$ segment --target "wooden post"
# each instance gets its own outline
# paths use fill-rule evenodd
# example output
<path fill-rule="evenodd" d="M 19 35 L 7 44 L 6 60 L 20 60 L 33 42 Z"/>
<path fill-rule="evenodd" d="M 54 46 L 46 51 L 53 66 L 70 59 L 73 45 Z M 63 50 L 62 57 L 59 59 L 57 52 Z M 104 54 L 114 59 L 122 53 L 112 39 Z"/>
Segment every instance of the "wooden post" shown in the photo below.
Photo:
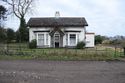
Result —
<path fill-rule="evenodd" d="M 125 57 L 125 46 L 123 49 L 124 55 Z"/>
<path fill-rule="evenodd" d="M 114 57 L 116 57 L 116 45 L 115 48 L 115 53 Z"/>

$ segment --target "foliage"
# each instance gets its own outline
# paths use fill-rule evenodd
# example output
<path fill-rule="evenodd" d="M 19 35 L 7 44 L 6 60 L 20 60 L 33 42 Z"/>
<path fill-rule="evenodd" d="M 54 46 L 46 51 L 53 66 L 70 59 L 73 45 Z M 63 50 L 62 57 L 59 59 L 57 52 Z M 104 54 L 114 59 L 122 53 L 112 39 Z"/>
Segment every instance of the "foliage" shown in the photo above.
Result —
<path fill-rule="evenodd" d="M 122 47 L 125 48 L 125 40 L 123 41 L 122 42 Z"/>
<path fill-rule="evenodd" d="M 9 43 L 13 41 L 14 39 L 15 41 L 15 33 L 13 29 L 9 28 L 7 30 L 7 42 Z"/>
<path fill-rule="evenodd" d="M 105 40 L 105 37 L 100 35 L 96 35 L 95 38 L 95 44 L 102 44 L 103 40 Z"/>
<path fill-rule="evenodd" d="M 7 10 L 4 6 L 0 5 L 0 27 L 2 27 L 2 23 L 4 19 L 5 21 L 6 17 L 6 14 Z"/>
<path fill-rule="evenodd" d="M 5 50 L 0 47 L 0 60 L 1 60 L 5 59 L 4 60 L 8 59 L 12 60 L 13 58 L 14 60 L 21 59 L 34 59 L 39 60 L 37 59 L 46 60 L 119 60 L 123 55 L 123 51 L 118 48 L 119 49 L 114 50 L 114 47 L 113 49 L 108 47 L 107 48 L 103 47 L 105 48 L 100 47 L 94 48 L 76 49 L 66 49 L 62 48 L 58 49 L 54 48 L 56 49 L 51 48 L 43 49 L 29 49 L 25 43 L 21 44 L 15 43 L 17 44 L 8 44 L 8 51 Z M 18 47 L 21 46 L 21 48 Z M 102 48 L 101 50 L 99 49 Z M 6 55 L 8 56 L 5 56 Z"/>
<path fill-rule="evenodd" d="M 17 34 L 19 37 L 21 42 L 27 42 L 29 39 L 29 31 L 26 25 L 25 19 L 23 18 L 21 18 L 20 26 L 18 32 L 17 30 L 18 34 Z"/>
<path fill-rule="evenodd" d="M 36 48 L 37 47 L 37 43 L 35 38 L 34 40 L 32 40 L 29 44 L 29 48 L 32 49 Z"/>
<path fill-rule="evenodd" d="M 121 43 L 121 41 L 117 39 L 113 40 L 110 42 L 110 44 L 115 45 L 117 45 Z"/>
<path fill-rule="evenodd" d="M 123 42 L 125 41 L 125 37 L 123 36 L 122 36 L 116 35 L 118 36 L 110 37 L 102 42 L 104 43 L 102 44 L 112 45 L 119 46 L 123 47 Z"/>
<path fill-rule="evenodd" d="M 76 48 L 79 49 L 83 49 L 85 46 L 85 42 L 81 41 L 82 42 L 78 42 Z"/>
<path fill-rule="evenodd" d="M 5 29 L 6 28 L 0 28 L 0 43 L 7 43 L 8 41 L 8 43 L 12 42 L 15 38 L 15 33 L 13 29 L 9 28 Z"/>
<path fill-rule="evenodd" d="M 31 7 L 34 0 L 1 0 L 6 3 L 7 3 L 10 8 L 12 12 L 20 21 L 20 25 L 18 31 L 17 30 L 20 42 L 23 42 L 28 41 L 28 30 L 26 25 L 25 18 L 26 14 L 30 11 L 32 7 Z"/>
<path fill-rule="evenodd" d="M 101 43 L 107 45 L 111 44 L 111 41 L 109 40 L 105 40 Z"/>
<path fill-rule="evenodd" d="M 6 29 L 0 27 L 0 43 L 1 43 L 5 42 L 7 37 L 6 34 Z"/>
<path fill-rule="evenodd" d="M 18 32 L 18 30 L 15 32 L 16 36 L 16 43 L 22 42 L 20 40 L 19 30 Z"/>
<path fill-rule="evenodd" d="M 4 6 L 0 5 L 0 19 L 4 19 L 3 20 L 6 18 L 6 14 L 7 10 Z"/>

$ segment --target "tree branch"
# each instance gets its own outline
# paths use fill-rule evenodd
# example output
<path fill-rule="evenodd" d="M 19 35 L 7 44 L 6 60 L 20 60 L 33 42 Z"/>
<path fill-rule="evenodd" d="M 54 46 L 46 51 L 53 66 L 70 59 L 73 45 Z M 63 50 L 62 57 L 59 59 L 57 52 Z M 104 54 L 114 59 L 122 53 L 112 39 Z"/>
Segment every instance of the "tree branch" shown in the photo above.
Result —
<path fill-rule="evenodd" d="M 17 9 L 20 16 L 22 16 L 21 10 L 20 8 L 21 4 L 20 6 L 21 2 L 20 3 L 21 0 L 18 1 Z"/>
<path fill-rule="evenodd" d="M 12 7 L 12 10 L 15 16 L 19 18 L 24 17 L 30 8 L 31 3 L 32 5 L 33 0 L 1 0 L 5 2 Z"/>
<path fill-rule="evenodd" d="M 33 1 L 33 0 L 28 1 L 30 0 L 28 0 L 26 8 L 24 14 L 26 14 L 26 12 L 27 12 L 29 7 Z"/>
<path fill-rule="evenodd" d="M 10 0 L 12 1 L 12 5 L 13 13 L 19 18 L 21 17 L 17 14 L 15 8 L 16 10 L 14 0 Z"/>

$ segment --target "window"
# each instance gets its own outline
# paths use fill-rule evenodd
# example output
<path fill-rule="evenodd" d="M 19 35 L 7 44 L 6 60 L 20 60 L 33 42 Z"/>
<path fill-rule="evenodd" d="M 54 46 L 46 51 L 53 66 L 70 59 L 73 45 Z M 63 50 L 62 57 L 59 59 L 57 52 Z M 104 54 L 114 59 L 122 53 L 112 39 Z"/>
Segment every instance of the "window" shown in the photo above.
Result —
<path fill-rule="evenodd" d="M 75 46 L 76 44 L 76 34 L 70 34 L 70 44 L 71 46 Z"/>
<path fill-rule="evenodd" d="M 48 34 L 46 34 L 46 45 L 48 45 Z"/>
<path fill-rule="evenodd" d="M 59 34 L 55 34 L 55 42 L 59 42 L 60 38 L 60 35 Z"/>
<path fill-rule="evenodd" d="M 38 45 L 40 46 L 44 45 L 44 34 L 38 34 Z"/>

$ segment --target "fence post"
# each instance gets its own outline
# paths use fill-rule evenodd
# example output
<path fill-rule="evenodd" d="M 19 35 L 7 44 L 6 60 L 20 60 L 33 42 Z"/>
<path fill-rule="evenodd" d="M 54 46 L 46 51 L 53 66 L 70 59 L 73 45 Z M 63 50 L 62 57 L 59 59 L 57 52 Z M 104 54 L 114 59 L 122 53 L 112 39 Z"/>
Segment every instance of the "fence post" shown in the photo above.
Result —
<path fill-rule="evenodd" d="M 77 56 L 77 48 L 75 48 L 75 56 Z"/>
<path fill-rule="evenodd" d="M 125 57 L 125 46 L 123 49 L 124 55 Z"/>
<path fill-rule="evenodd" d="M 97 46 L 96 48 L 96 52 L 95 50 L 97 56 Z"/>
<path fill-rule="evenodd" d="M 106 56 L 108 56 L 108 51 L 107 46 L 105 50 L 106 50 Z"/>
<path fill-rule="evenodd" d="M 64 52 L 66 53 L 64 53 L 66 57 L 67 53 L 67 47 L 65 47 L 65 51 Z"/>
<path fill-rule="evenodd" d="M 87 55 L 87 48 L 85 51 L 85 55 Z"/>
<path fill-rule="evenodd" d="M 115 53 L 114 57 L 116 57 L 116 45 L 115 48 Z"/>

